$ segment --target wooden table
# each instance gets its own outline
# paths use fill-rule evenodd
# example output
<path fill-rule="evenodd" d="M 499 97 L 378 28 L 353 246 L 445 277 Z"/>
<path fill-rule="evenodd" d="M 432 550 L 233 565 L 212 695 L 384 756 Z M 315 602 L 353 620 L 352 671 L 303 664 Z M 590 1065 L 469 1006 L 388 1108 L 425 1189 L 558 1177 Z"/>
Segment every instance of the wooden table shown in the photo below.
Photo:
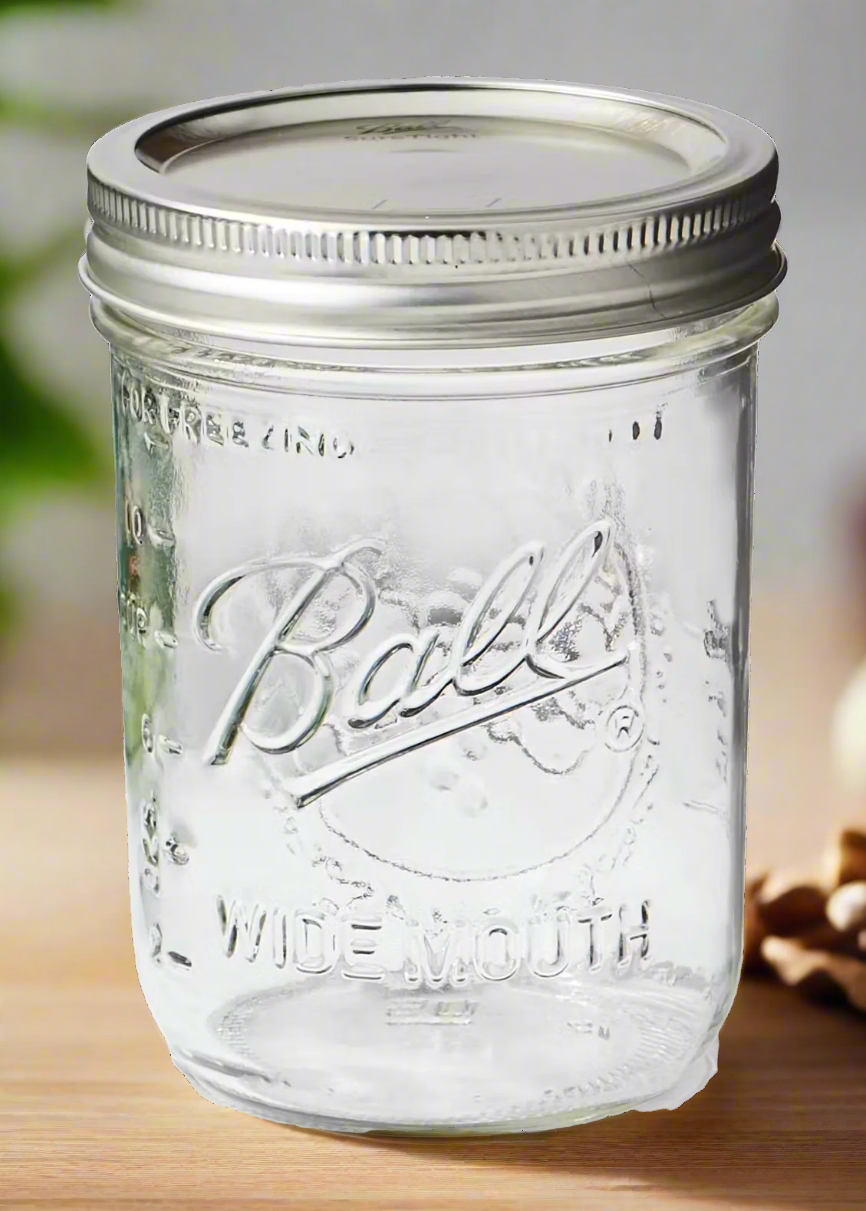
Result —
<path fill-rule="evenodd" d="M 435 1211 L 560 1209 L 564 1211 L 750 1208 L 845 1209 L 866 1208 L 866 1022 L 842 1011 L 819 1008 L 770 983 L 746 982 L 722 1034 L 721 1071 L 702 1094 L 674 1113 L 635 1114 L 549 1135 L 466 1141 L 332 1138 L 273 1125 L 212 1106 L 193 1092 L 173 1066 L 144 1005 L 132 967 L 127 901 L 122 775 L 117 763 L 13 764 L 0 762 L 0 1208 L 91 1211 L 292 1208 L 302 1211 Z M 846 665 L 837 639 L 810 662 L 789 658 L 799 650 L 796 625 L 781 612 L 759 613 L 756 625 L 752 779 L 754 811 L 750 848 L 756 864 L 780 847 L 787 857 L 804 856 L 821 840 L 830 816 L 847 811 L 840 799 L 824 812 L 823 722 Z"/>

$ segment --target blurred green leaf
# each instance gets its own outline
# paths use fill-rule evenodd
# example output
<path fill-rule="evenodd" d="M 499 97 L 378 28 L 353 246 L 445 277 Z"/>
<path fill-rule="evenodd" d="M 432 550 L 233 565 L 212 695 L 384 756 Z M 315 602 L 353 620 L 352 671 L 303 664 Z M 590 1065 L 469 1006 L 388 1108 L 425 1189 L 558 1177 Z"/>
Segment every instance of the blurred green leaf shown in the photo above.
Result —
<path fill-rule="evenodd" d="M 16 259 L 0 257 L 0 530 L 7 525 L 22 503 L 40 494 L 68 487 L 91 487 L 110 482 L 110 466 L 93 435 L 53 394 L 31 381 L 5 329 L 3 309 L 19 289 L 32 285 L 45 270 L 72 258 L 82 244 L 82 230 L 76 225 L 75 229 L 63 231 L 34 251 Z M 93 139 L 133 115 L 125 111 L 73 106 L 44 100 L 37 95 L 1 95 L 0 100 L 0 124 L 41 130 L 56 135 Z M 40 11 L 47 19 L 53 11 L 93 8 L 118 8 L 130 0 L 0 0 L 0 21 L 8 14 Z M 0 636 L 13 620 L 15 603 L 12 594 L 3 582 L 0 569 Z"/>
<path fill-rule="evenodd" d="M 41 131 L 56 135 L 73 137 L 92 142 L 109 130 L 129 120 L 141 111 L 137 107 L 108 110 L 104 105 L 92 111 L 71 106 L 61 108 L 33 97 L 0 95 L 0 123 Z"/>
<path fill-rule="evenodd" d="M 9 257 L 0 256 L 0 307 L 19 288 L 33 284 L 42 274 L 58 265 L 65 258 L 72 269 L 84 248 L 83 221 L 81 227 L 75 226 L 59 232 L 55 236 L 23 256 Z M 0 314 L 0 329 L 2 329 L 2 314 Z"/>
<path fill-rule="evenodd" d="M 0 637 L 10 627 L 17 613 L 16 603 L 13 596 L 9 590 L 0 583 Z"/>
<path fill-rule="evenodd" d="M 95 440 L 75 417 L 24 377 L 4 338 L 0 335 L 0 531 L 12 520 L 19 509 L 29 500 L 57 488 L 70 487 L 86 488 L 110 482 L 110 469 Z M 15 597 L 4 582 L 0 568 L 0 636 L 7 633 L 15 618 Z"/>
<path fill-rule="evenodd" d="M 107 479 L 107 465 L 95 441 L 75 417 L 26 379 L 14 359 L 6 341 L 0 336 L 0 523 L 27 497 L 56 486 L 80 486 Z"/>
<path fill-rule="evenodd" d="M 0 309 L 0 525 L 22 499 L 53 486 L 88 484 L 103 478 L 106 469 L 96 443 L 86 429 L 62 404 L 29 380 L 3 330 L 3 313 Z M 71 260 L 81 244 L 81 234 L 68 229 L 26 256 L 14 259 L 0 258 L 0 305 L 5 304 L 22 285 L 31 285 L 48 269 L 67 257 Z"/>
<path fill-rule="evenodd" d="M 0 0 L 0 17 L 7 11 L 16 9 L 20 10 L 54 8 L 68 9 L 73 8 L 100 7 L 110 7 L 115 6 L 123 0 Z"/>
<path fill-rule="evenodd" d="M 102 104 L 94 108 L 76 103 L 64 104 L 45 100 L 37 95 L 14 93 L 0 96 L 0 122 L 27 128 L 34 128 L 55 134 L 79 137 L 91 142 L 109 130 L 136 116 L 138 108 L 119 105 L 110 108 Z M 74 10 L 130 8 L 134 0 L 0 0 L 0 23 L 5 15 L 16 13 L 37 12 L 49 18 L 52 10 L 61 12 Z"/>

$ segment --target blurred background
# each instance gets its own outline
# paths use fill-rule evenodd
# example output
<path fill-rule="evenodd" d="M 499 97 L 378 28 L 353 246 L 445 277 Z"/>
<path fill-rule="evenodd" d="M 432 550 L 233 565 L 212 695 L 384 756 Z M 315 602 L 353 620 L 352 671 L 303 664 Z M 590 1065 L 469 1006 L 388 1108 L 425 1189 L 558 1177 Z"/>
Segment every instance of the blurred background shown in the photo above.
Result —
<path fill-rule="evenodd" d="M 861 0 L 728 0 L 720 6 L 690 0 L 152 0 L 0 2 L 0 750 L 55 756 L 121 752 L 107 350 L 89 324 L 87 301 L 75 271 L 83 240 L 86 148 L 103 130 L 143 111 L 210 96 L 333 79 L 441 74 L 547 77 L 667 92 L 710 102 L 746 116 L 773 134 L 781 156 L 782 241 L 790 260 L 779 325 L 762 344 L 755 545 L 753 836 L 761 843 L 761 803 L 787 795 L 826 803 L 826 735 L 833 703 L 861 649 L 859 579 L 860 499 L 866 479 L 866 409 L 862 408 L 862 283 L 866 259 L 866 145 L 861 124 L 866 107 L 866 4 Z"/>

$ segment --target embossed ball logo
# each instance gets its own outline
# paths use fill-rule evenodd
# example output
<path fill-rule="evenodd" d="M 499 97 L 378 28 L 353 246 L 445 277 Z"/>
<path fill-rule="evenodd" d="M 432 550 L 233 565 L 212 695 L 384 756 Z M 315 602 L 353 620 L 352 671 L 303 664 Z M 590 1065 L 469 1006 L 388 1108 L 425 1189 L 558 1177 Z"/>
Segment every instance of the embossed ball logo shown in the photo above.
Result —
<path fill-rule="evenodd" d="M 419 594 L 415 579 L 396 567 L 379 540 L 356 541 L 327 556 L 289 556 L 244 564 L 218 577 L 203 592 L 195 609 L 195 632 L 206 648 L 231 659 L 238 674 L 202 750 L 205 764 L 224 766 L 242 746 L 265 757 L 300 817 L 315 810 L 331 834 L 373 858 L 421 875 L 460 880 L 497 878 L 538 867 L 574 850 L 606 820 L 627 792 L 644 736 L 642 614 L 633 562 L 615 534 L 612 519 L 604 518 L 580 531 L 549 561 L 541 542 L 527 542 L 498 564 L 485 579 L 458 568 L 445 589 Z M 232 634 L 251 610 L 263 620 L 255 648 L 240 662 Z"/>

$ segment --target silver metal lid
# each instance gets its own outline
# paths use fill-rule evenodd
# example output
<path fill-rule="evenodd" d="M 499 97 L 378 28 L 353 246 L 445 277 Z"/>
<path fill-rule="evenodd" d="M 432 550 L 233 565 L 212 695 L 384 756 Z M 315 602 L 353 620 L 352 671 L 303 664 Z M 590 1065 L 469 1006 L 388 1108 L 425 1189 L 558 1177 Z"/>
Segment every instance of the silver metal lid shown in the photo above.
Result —
<path fill-rule="evenodd" d="M 780 216 L 774 199 L 778 166 L 774 144 L 763 131 L 724 111 L 672 98 L 548 83 L 467 79 L 420 79 L 263 93 L 167 110 L 123 125 L 96 142 L 88 157 L 90 228 L 81 276 L 95 297 L 139 320 L 243 339 L 336 345 L 409 346 L 524 343 L 628 332 L 700 319 L 748 304 L 773 290 L 785 274 L 785 258 L 775 243 Z"/>

